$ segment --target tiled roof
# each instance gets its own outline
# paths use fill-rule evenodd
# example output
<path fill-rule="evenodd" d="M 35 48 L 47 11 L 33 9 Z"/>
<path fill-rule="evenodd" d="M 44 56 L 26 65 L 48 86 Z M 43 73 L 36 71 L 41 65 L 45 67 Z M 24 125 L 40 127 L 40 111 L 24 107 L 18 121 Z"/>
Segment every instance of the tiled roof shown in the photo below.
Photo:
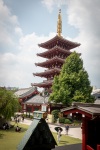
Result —
<path fill-rule="evenodd" d="M 26 104 L 42 104 L 45 103 L 43 102 L 48 103 L 49 96 L 48 98 L 47 96 L 44 100 L 44 97 L 39 95 L 35 95 L 37 96 L 32 97 L 23 103 Z"/>
<path fill-rule="evenodd" d="M 53 65 L 51 64 L 57 63 L 55 62 L 62 63 L 62 65 L 65 61 L 66 60 L 57 56 L 56 56 L 51 59 L 49 59 L 43 62 L 37 63 L 34 64 L 37 66 L 46 67 L 46 65 L 48 69 L 48 63 L 50 67 L 51 66 Z"/>
<path fill-rule="evenodd" d="M 79 109 L 91 114 L 96 115 L 100 115 L 100 106 L 98 107 L 94 107 L 96 106 L 92 107 L 91 106 L 89 107 L 78 107 Z"/>
<path fill-rule="evenodd" d="M 58 73 L 59 74 L 61 69 L 60 69 L 56 67 L 55 68 L 48 70 L 44 71 L 46 72 L 34 73 L 33 75 L 44 77 L 48 75 L 54 74 Z"/>
<path fill-rule="evenodd" d="M 100 98 L 96 99 L 94 103 L 96 104 L 100 104 Z"/>
<path fill-rule="evenodd" d="M 46 58 L 51 58 L 51 55 L 56 53 L 57 52 L 62 53 L 66 55 L 66 54 L 68 55 L 72 54 L 70 53 L 73 53 L 68 50 L 63 49 L 63 48 L 56 45 L 57 46 L 55 46 L 47 51 L 40 53 L 37 54 L 37 56 L 40 56 Z"/>
<path fill-rule="evenodd" d="M 44 81 L 40 83 L 31 83 L 31 85 L 41 87 L 47 87 L 52 85 L 53 80 L 47 80 L 45 81 Z"/>
<path fill-rule="evenodd" d="M 20 98 L 25 97 L 31 94 L 35 91 L 36 91 L 36 87 L 29 87 L 31 88 L 26 88 L 20 89 L 16 92 L 14 94 Z"/>
<path fill-rule="evenodd" d="M 66 49 L 70 49 L 80 46 L 80 43 L 73 42 L 62 37 L 59 37 L 57 34 L 56 36 L 49 40 L 43 43 L 37 45 L 44 48 L 48 48 L 50 46 L 54 47 L 54 45 L 52 46 L 53 45 L 51 44 L 55 42 L 55 44 L 56 46 L 59 41 L 61 43 L 66 45 Z M 58 41 L 58 42 L 57 42 L 57 41 Z"/>
<path fill-rule="evenodd" d="M 100 117 L 100 104 L 96 104 L 86 103 L 75 103 L 73 106 L 62 109 L 61 108 L 61 112 L 71 111 L 72 109 L 72 112 L 74 108 L 75 109 L 77 110 L 75 111 L 80 110 L 89 114 L 93 116 L 99 115 Z M 76 105 L 75 106 L 75 104 L 76 104 Z"/>

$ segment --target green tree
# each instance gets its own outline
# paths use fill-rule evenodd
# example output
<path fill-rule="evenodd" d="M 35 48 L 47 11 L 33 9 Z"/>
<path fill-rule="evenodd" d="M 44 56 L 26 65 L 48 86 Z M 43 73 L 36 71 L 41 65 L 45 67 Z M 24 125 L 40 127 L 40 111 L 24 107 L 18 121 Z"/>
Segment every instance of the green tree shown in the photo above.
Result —
<path fill-rule="evenodd" d="M 2 116 L 6 119 L 10 119 L 12 115 L 13 117 L 14 115 L 14 113 L 20 109 L 20 104 L 19 104 L 18 99 L 11 91 L 7 91 L 5 88 L 0 88 L 0 116 Z"/>
<path fill-rule="evenodd" d="M 93 97 L 91 96 L 92 88 L 90 85 L 90 83 L 87 71 L 83 68 L 83 62 L 79 55 L 75 52 L 73 52 L 70 56 L 66 58 L 65 62 L 62 67 L 60 75 L 54 77 L 54 81 L 52 87 L 52 92 L 49 99 L 51 101 L 53 101 L 57 103 L 62 102 L 62 103 L 67 105 L 68 107 L 73 101 L 76 102 L 84 102 L 86 103 L 93 102 Z"/>
<path fill-rule="evenodd" d="M 53 116 L 54 114 L 54 121 L 58 121 L 57 120 L 59 117 L 59 112 L 61 111 L 57 110 L 53 110 L 51 113 Z"/>

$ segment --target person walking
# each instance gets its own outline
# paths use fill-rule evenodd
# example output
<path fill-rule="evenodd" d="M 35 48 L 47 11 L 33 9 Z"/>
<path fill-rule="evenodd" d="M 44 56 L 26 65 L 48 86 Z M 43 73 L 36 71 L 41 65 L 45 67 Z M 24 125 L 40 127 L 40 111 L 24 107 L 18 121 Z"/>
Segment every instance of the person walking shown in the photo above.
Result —
<path fill-rule="evenodd" d="M 61 131 L 59 127 L 57 134 L 57 141 L 59 144 L 61 136 Z"/>
<path fill-rule="evenodd" d="M 66 135 L 68 135 L 69 127 L 69 125 L 66 125 L 65 127 Z"/>
<path fill-rule="evenodd" d="M 22 123 L 24 120 L 24 115 L 22 115 Z"/>

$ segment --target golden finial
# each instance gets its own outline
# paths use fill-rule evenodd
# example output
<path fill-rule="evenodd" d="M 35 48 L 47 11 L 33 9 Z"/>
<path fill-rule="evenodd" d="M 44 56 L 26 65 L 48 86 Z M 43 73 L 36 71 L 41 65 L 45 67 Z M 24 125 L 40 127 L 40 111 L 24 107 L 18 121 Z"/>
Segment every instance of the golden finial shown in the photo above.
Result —
<path fill-rule="evenodd" d="M 57 24 L 57 30 L 58 36 L 61 36 L 62 30 L 62 24 L 61 13 L 61 9 L 59 9 L 58 19 Z"/>

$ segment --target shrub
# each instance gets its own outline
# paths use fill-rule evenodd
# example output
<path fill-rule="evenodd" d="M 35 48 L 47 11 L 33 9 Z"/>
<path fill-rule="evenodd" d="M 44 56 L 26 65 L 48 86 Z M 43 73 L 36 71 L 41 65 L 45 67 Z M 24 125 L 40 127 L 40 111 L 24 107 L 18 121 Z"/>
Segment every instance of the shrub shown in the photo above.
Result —
<path fill-rule="evenodd" d="M 56 121 L 58 119 L 59 115 L 59 110 L 54 110 L 50 113 L 53 115 L 54 115 L 54 121 Z"/>
<path fill-rule="evenodd" d="M 68 119 L 65 119 L 64 123 L 67 124 L 71 124 L 73 122 L 71 120 L 67 118 Z"/>
<path fill-rule="evenodd" d="M 64 123 L 65 122 L 65 118 L 64 117 L 60 117 L 62 118 L 59 118 L 59 123 Z"/>

